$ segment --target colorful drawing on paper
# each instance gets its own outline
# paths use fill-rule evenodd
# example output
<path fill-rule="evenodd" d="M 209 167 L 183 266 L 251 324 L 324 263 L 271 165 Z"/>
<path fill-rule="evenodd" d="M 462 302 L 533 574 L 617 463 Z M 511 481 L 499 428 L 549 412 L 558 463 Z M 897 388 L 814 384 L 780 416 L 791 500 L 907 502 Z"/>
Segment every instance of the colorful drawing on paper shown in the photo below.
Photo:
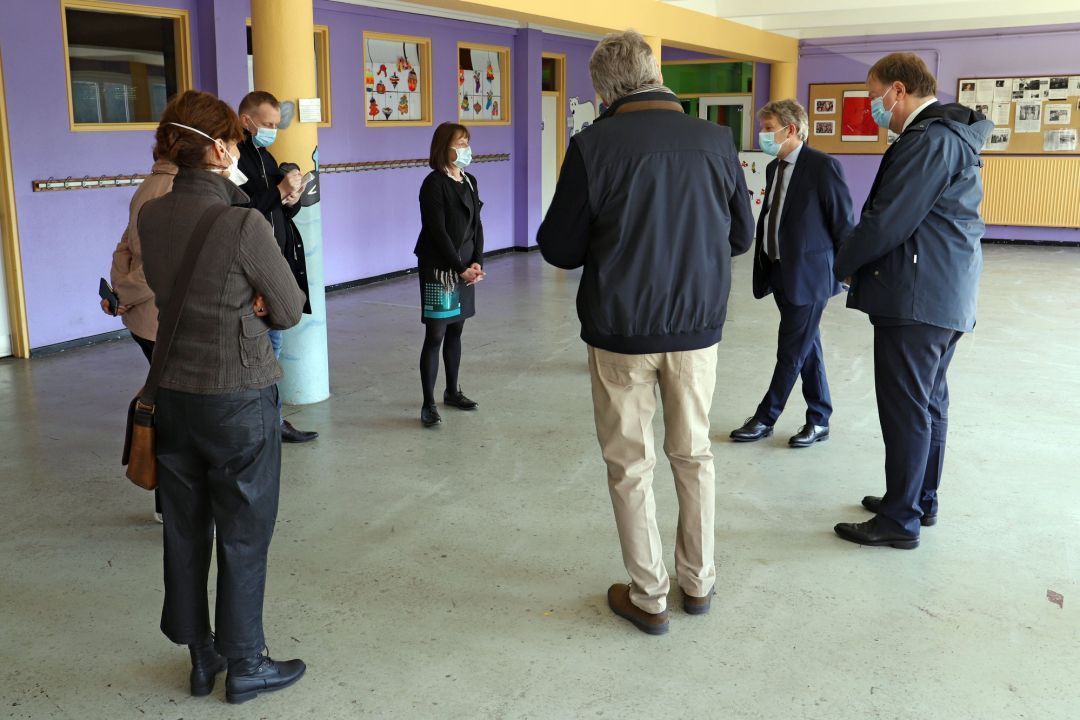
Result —
<path fill-rule="evenodd" d="M 503 97 L 506 85 L 504 82 L 503 67 L 508 58 L 508 52 L 495 49 L 489 50 L 461 45 L 459 49 L 458 83 L 459 107 L 458 119 L 462 122 L 492 122 L 505 121 L 501 111 L 508 105 Z"/>
<path fill-rule="evenodd" d="M 365 82 L 370 96 L 368 114 L 371 122 L 423 121 L 426 111 L 422 83 L 428 81 L 420 75 L 423 65 L 421 55 L 425 50 L 422 44 L 406 40 L 366 38 L 365 47 Z"/>
<path fill-rule="evenodd" d="M 843 93 L 841 116 L 841 140 L 845 142 L 877 142 L 880 137 L 880 130 L 870 113 L 871 101 L 868 90 L 848 90 Z"/>

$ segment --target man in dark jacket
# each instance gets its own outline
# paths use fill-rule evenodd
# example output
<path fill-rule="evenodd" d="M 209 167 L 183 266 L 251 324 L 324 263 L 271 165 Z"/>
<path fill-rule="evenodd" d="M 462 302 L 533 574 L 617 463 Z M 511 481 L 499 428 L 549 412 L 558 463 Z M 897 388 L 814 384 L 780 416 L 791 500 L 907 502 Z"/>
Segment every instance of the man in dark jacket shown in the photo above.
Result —
<path fill-rule="evenodd" d="M 847 236 L 852 226 L 850 196 L 839 161 L 804 144 L 808 133 L 808 119 L 804 108 L 794 98 L 767 103 L 758 113 L 762 129 L 759 140 L 762 150 L 777 157 L 766 168 L 765 203 L 757 223 L 753 272 L 753 294 L 760 299 L 771 293 L 780 313 L 776 361 L 769 387 L 752 417 L 730 435 L 736 442 L 751 442 L 770 436 L 797 380 L 802 379 L 802 392 L 807 405 L 805 424 L 788 442 L 793 447 L 807 447 L 828 438 L 832 404 L 826 373 L 819 324 L 829 299 L 843 289 L 833 276 L 834 248 Z"/>
<path fill-rule="evenodd" d="M 272 225 L 278 245 L 290 267 L 300 289 L 308 296 L 308 284 L 303 243 L 299 232 L 292 220 L 300 210 L 301 177 L 299 171 L 282 172 L 274 158 L 267 149 L 274 142 L 281 117 L 280 104 L 272 94 L 262 91 L 254 91 L 245 96 L 239 107 L 238 112 L 246 139 L 239 144 L 240 154 L 238 166 L 248 180 L 240 187 L 251 199 L 250 207 L 259 210 Z M 281 418 L 282 441 L 296 443 L 307 442 L 318 438 L 318 432 L 297 430 L 289 421 Z M 282 331 L 270 330 L 270 337 L 276 358 L 281 356 Z M 311 314 L 310 300 L 305 305 L 303 313 Z"/>
<path fill-rule="evenodd" d="M 875 386 L 885 451 L 886 495 L 865 497 L 861 503 L 876 516 L 864 523 L 839 523 L 834 530 L 844 539 L 864 545 L 886 545 L 906 549 L 918 547 L 920 527 L 933 525 L 937 518 L 939 486 L 944 459 L 949 399 L 946 373 L 961 335 L 974 329 L 978 283 L 982 266 L 981 240 L 985 226 L 978 211 L 982 198 L 980 151 L 993 126 L 979 114 L 957 104 L 940 104 L 934 96 L 937 82 L 923 61 L 914 53 L 896 53 L 879 60 L 869 71 L 867 82 L 876 123 L 900 134 L 883 158 L 859 222 L 836 255 L 835 272 L 837 279 L 851 278 L 848 306 L 867 313 L 874 328 Z"/>
<path fill-rule="evenodd" d="M 582 339 L 587 343 L 597 435 L 608 469 L 608 481 L 625 564 L 632 583 L 612 585 L 607 595 L 610 608 L 645 632 L 660 635 L 669 629 L 666 605 L 669 582 L 656 523 L 652 483 L 655 460 L 652 426 L 657 385 L 662 398 L 666 433 L 664 448 L 674 473 L 680 509 L 676 564 L 687 613 L 707 613 L 715 580 L 713 545 L 715 482 L 708 417 L 715 385 L 717 350 L 726 314 L 732 256 L 748 251 L 752 241 L 753 222 L 749 198 L 730 130 L 685 115 L 676 96 L 663 87 L 658 63 L 643 38 L 633 31 L 607 36 L 594 51 L 589 63 L 593 85 L 609 108 L 597 122 L 571 140 L 551 206 L 537 236 L 546 261 L 564 269 L 584 267 L 577 298 Z"/>

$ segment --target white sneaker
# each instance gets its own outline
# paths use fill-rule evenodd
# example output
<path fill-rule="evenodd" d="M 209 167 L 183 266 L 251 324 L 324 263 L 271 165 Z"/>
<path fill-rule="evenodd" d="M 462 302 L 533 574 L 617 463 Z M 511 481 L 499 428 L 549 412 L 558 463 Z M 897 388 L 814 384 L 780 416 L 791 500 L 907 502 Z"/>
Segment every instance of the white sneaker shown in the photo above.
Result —
<path fill-rule="evenodd" d="M 163 518 L 161 513 L 155 512 L 154 511 L 153 516 L 155 521 L 160 524 L 163 524 Z"/>

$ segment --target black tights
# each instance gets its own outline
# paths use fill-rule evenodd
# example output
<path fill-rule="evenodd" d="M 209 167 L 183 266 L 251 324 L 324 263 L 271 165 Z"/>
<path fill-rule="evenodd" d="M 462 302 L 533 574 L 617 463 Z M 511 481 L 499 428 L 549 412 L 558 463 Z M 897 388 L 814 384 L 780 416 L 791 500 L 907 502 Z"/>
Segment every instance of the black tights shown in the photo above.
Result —
<path fill-rule="evenodd" d="M 442 353 L 446 369 L 446 387 L 452 391 L 457 391 L 461 354 L 461 338 L 464 322 L 464 320 L 453 324 L 429 323 L 425 325 L 426 333 L 421 355 L 420 369 L 425 405 L 435 404 L 434 390 L 439 368 L 439 348 L 442 347 Z"/>

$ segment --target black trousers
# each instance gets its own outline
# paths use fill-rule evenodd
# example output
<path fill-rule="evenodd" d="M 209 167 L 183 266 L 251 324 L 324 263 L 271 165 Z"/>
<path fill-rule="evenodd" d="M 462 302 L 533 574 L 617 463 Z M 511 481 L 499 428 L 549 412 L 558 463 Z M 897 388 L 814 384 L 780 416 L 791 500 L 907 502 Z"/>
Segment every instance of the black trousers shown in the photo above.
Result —
<path fill-rule="evenodd" d="M 803 397 L 807 405 L 806 424 L 828 426 L 832 411 L 831 396 L 826 376 L 819 324 L 828 299 L 800 306 L 789 302 L 783 291 L 779 262 L 773 262 L 770 273 L 770 283 L 773 289 L 773 297 L 780 313 L 776 362 L 770 385 L 755 414 L 758 421 L 773 426 L 782 412 L 797 380 L 801 377 Z"/>
<path fill-rule="evenodd" d="M 156 413 L 158 474 L 164 516 L 164 566 L 165 596 L 160 629 L 172 642 L 187 644 L 204 640 L 211 631 L 207 594 L 207 585 L 216 524 L 217 540 L 216 648 L 224 657 L 239 658 L 258 654 L 265 645 L 262 618 L 268 549 L 275 526 L 278 507 L 281 449 L 276 386 L 224 395 L 198 395 L 162 389 L 158 392 Z"/>
<path fill-rule="evenodd" d="M 921 516 L 937 514 L 937 495 L 942 473 L 947 435 L 949 396 L 946 374 L 957 344 L 963 333 L 925 324 L 874 327 L 875 385 L 879 417 L 885 448 L 886 493 L 878 521 L 893 525 L 893 529 L 915 536 L 919 534 Z"/>

